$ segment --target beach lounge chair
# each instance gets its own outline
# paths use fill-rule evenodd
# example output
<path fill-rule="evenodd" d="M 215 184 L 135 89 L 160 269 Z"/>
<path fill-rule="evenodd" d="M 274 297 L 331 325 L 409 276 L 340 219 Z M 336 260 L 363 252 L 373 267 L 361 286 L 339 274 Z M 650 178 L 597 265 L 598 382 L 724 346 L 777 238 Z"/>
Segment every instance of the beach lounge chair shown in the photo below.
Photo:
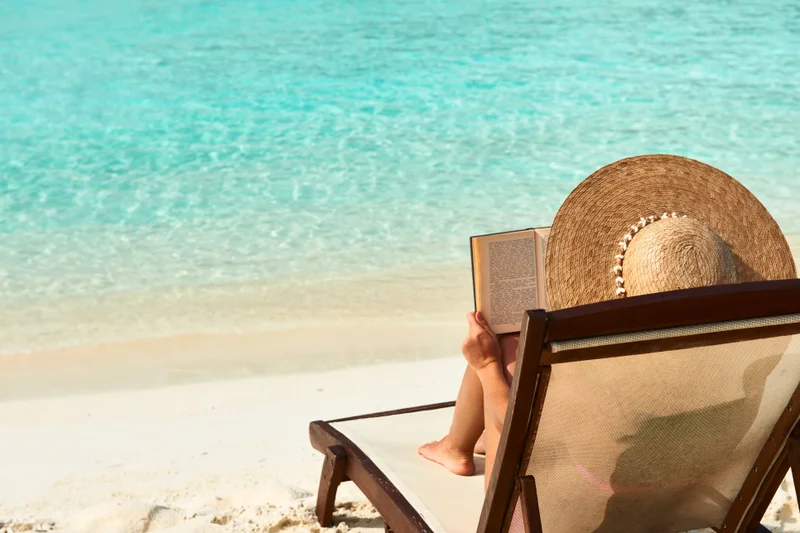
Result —
<path fill-rule="evenodd" d="M 449 428 L 454 402 L 310 424 L 312 446 L 325 454 L 316 513 L 323 526 L 331 523 L 336 490 L 341 481 L 352 480 L 382 515 L 388 529 L 398 532 L 472 533 L 522 531 L 529 533 L 676 532 L 708 528 L 725 533 L 763 531 L 759 523 L 790 466 L 797 480 L 800 458 L 800 279 L 701 288 L 622 299 L 552 312 L 530 311 L 525 315 L 510 402 L 488 490 L 484 493 L 482 476 L 460 477 L 415 455 L 419 444 L 441 436 Z"/>

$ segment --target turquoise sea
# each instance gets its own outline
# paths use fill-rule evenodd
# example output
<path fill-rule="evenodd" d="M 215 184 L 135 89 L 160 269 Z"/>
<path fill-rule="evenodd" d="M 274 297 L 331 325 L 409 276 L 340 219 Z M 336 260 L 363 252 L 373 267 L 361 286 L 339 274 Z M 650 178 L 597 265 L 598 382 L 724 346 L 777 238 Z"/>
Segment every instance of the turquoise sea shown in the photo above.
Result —
<path fill-rule="evenodd" d="M 468 268 L 468 235 L 549 224 L 565 194 L 596 168 L 625 156 L 662 151 L 694 157 L 726 170 L 756 193 L 787 232 L 800 232 L 800 5 L 793 0 L 752 3 L 724 1 L 526 2 L 515 0 L 261 0 L 120 0 L 1 0 L 0 17 L 0 353 L 88 342 L 115 338 L 115 329 L 101 327 L 113 301 L 122 301 L 140 334 L 236 327 L 247 307 L 229 304 L 252 286 L 269 295 L 293 285 L 286 298 L 294 300 L 306 284 L 353 283 L 347 294 L 356 294 L 359 279 L 401 272 Z M 200 313 L 191 293 L 208 290 L 202 305 L 214 310 L 214 295 L 226 295 L 226 313 Z M 164 311 L 152 302 L 169 293 L 186 303 Z M 194 313 L 191 324 L 169 322 L 183 313 Z M 80 313 L 80 327 L 68 325 Z"/>

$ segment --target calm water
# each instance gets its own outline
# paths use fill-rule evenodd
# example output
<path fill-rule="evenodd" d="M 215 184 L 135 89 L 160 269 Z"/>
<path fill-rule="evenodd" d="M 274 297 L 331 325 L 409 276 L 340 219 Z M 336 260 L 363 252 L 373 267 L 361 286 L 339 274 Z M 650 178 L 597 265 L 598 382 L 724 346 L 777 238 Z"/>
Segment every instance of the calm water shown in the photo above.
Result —
<path fill-rule="evenodd" d="M 702 159 L 734 175 L 758 195 L 787 232 L 800 231 L 800 6 L 788 0 L 755 6 L 731 2 L 623 2 L 601 7 L 585 0 L 538 6 L 535 2 L 449 0 L 143 1 L 1 0 L 0 13 L 0 304 L 4 308 L 156 289 L 245 282 L 278 283 L 283 279 L 353 278 L 389 269 L 466 264 L 468 234 L 547 224 L 570 189 L 595 168 L 624 156 L 653 152 L 670 152 Z"/>

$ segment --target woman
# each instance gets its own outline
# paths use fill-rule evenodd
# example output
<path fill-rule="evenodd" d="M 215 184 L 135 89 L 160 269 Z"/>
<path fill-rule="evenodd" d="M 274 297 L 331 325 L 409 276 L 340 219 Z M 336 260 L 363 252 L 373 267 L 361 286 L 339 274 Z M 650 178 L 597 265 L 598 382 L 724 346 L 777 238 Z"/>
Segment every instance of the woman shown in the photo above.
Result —
<path fill-rule="evenodd" d="M 546 258 L 547 292 L 553 310 L 612 299 L 695 287 L 797 277 L 790 249 L 776 222 L 750 192 L 727 174 L 697 161 L 671 155 L 652 155 L 623 159 L 598 170 L 578 186 L 559 209 L 551 229 Z M 467 314 L 469 329 L 461 348 L 468 365 L 462 382 L 450 431 L 443 439 L 420 446 L 419 454 L 461 476 L 474 474 L 473 450 L 483 434 L 486 457 L 486 486 L 489 479 L 505 416 L 517 352 L 518 335 L 495 336 L 479 312 Z"/>

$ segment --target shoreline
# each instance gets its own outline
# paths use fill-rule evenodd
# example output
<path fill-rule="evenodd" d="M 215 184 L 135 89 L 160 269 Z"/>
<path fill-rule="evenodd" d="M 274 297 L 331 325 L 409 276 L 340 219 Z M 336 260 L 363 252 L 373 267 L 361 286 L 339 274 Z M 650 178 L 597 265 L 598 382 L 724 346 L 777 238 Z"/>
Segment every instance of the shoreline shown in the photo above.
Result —
<path fill-rule="evenodd" d="M 176 287 L 132 293 L 117 293 L 29 302 L 5 303 L 0 309 L 0 359 L 61 351 L 68 354 L 73 349 L 203 335 L 244 335 L 345 323 L 366 323 L 373 320 L 422 323 L 435 322 L 461 322 L 463 313 L 473 308 L 471 271 L 469 266 L 444 265 L 440 268 L 404 269 L 365 274 L 357 278 L 305 279 L 289 278 L 246 283 Z M 796 261 L 800 265 L 800 232 L 786 236 Z"/>
<path fill-rule="evenodd" d="M 209 331 L 147 336 L 121 341 L 102 339 L 98 342 L 38 350 L 27 353 L 0 354 L 0 402 L 23 398 L 48 397 L 96 391 L 140 389 L 299 372 L 315 372 L 387 362 L 429 360 L 456 354 L 465 329 L 462 313 L 472 308 L 470 273 L 462 269 L 396 272 L 361 280 L 311 283 L 282 290 L 270 286 L 204 287 L 191 299 L 181 292 L 166 295 L 162 300 L 144 298 L 135 306 L 126 308 L 127 301 L 113 298 L 80 314 L 88 302 L 78 301 L 62 325 L 76 327 L 73 334 L 81 338 L 81 327 L 90 317 L 104 317 L 95 329 L 107 328 L 114 334 L 123 336 L 147 325 L 147 320 L 128 322 L 140 306 L 159 300 L 162 305 L 148 310 L 165 321 L 171 312 L 191 323 L 194 315 L 182 315 L 178 310 L 195 306 L 193 314 L 210 312 L 208 320 L 218 318 L 227 325 L 241 317 L 229 309 L 249 306 L 247 316 L 239 322 L 239 331 Z M 800 233 L 787 236 L 796 261 L 800 265 Z M 0 309 L 1 324 L 13 324 L 12 316 Z M 24 334 L 19 327 L 5 337 Z"/>
<path fill-rule="evenodd" d="M 437 269 L 408 269 L 365 274 L 357 278 L 302 279 L 282 278 L 268 281 L 164 288 L 132 293 L 115 293 L 37 301 L 4 303 L 0 309 L 0 358 L 105 344 L 114 344 L 193 335 L 238 335 L 351 321 L 361 322 L 379 319 L 422 322 L 460 319 L 473 305 L 470 267 L 445 266 Z"/>
<path fill-rule="evenodd" d="M 22 355 L 0 356 L 0 403 L 26 398 L 53 397 L 103 391 L 159 388 L 187 384 L 296 373 L 309 373 L 395 362 L 436 359 L 456 355 L 467 326 L 460 321 L 420 321 L 381 319 L 362 319 L 293 327 L 243 334 L 197 334 L 68 348 Z"/>

